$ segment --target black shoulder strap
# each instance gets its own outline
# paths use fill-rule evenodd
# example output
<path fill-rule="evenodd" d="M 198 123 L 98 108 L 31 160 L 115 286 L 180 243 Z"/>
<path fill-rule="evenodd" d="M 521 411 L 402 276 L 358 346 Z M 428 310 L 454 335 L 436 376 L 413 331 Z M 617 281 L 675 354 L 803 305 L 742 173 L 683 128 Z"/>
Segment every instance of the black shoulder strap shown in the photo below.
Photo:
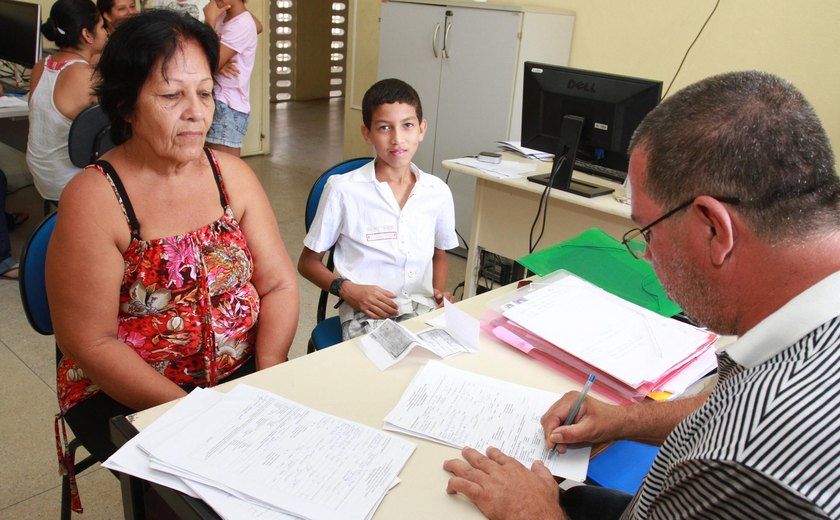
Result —
<path fill-rule="evenodd" d="M 221 206 L 224 211 L 228 205 L 228 200 L 224 189 L 220 172 L 215 156 L 209 148 L 205 147 L 204 150 L 212 169 L 219 194 Z"/>
<path fill-rule="evenodd" d="M 112 181 L 119 195 L 120 201 L 126 215 L 131 232 L 132 239 L 140 240 L 140 225 L 137 219 L 129 198 L 122 182 L 112 165 L 107 161 L 103 160 L 99 160 L 94 164 L 101 168 Z"/>

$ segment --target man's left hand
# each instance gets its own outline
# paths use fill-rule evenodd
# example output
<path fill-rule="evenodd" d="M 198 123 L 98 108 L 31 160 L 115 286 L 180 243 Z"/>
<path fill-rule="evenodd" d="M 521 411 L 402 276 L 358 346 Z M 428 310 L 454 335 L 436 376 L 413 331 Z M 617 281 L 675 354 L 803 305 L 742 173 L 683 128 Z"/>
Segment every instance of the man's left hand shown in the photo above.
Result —
<path fill-rule="evenodd" d="M 501 519 L 565 519 L 559 504 L 559 489 L 551 474 L 541 461 L 535 461 L 530 470 L 514 459 L 506 455 L 496 448 L 489 447 L 485 456 L 473 448 L 463 448 L 462 454 L 466 462 L 459 459 L 452 459 L 445 462 L 443 468 L 455 475 L 448 480 L 447 493 L 452 494 L 461 493 L 473 502 L 483 514 L 492 520 Z"/>

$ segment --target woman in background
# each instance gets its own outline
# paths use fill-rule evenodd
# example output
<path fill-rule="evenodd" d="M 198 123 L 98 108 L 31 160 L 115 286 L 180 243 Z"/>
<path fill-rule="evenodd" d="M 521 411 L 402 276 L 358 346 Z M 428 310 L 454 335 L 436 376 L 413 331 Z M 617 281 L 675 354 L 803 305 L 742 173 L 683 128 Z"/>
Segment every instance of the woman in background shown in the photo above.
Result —
<path fill-rule="evenodd" d="M 43 199 L 57 202 L 65 185 L 79 170 L 70 160 L 68 149 L 69 130 L 73 120 L 81 111 L 96 102 L 92 87 L 93 67 L 90 63 L 92 58 L 102 52 L 107 39 L 102 17 L 94 4 L 89 0 L 58 0 L 51 8 L 49 18 L 42 24 L 41 31 L 45 38 L 56 43 L 59 48 L 58 52 L 39 61 L 32 70 L 29 104 L 29 133 L 26 157 L 28 167 L 33 176 L 35 186 Z"/>
<path fill-rule="evenodd" d="M 250 78 L 254 65 L 257 46 L 257 37 L 261 27 L 257 26 L 256 20 L 246 8 L 244 0 L 212 0 L 204 9 L 206 23 L 214 28 L 220 39 L 219 64 L 216 71 L 216 84 L 214 90 L 216 115 L 207 136 L 208 147 L 239 156 L 248 125 L 250 110 Z M 236 73 L 230 73 L 227 66 L 234 66 Z"/>
<path fill-rule="evenodd" d="M 96 5 L 105 22 L 105 27 L 109 35 L 114 29 L 116 24 L 125 17 L 133 15 L 137 13 L 136 4 L 135 0 L 97 0 Z"/>

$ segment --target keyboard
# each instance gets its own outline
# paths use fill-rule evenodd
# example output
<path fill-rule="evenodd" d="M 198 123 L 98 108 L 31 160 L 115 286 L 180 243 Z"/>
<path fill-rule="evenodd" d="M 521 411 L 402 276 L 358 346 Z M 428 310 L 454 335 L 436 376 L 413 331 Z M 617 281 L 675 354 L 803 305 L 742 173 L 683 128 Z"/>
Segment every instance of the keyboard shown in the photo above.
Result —
<path fill-rule="evenodd" d="M 580 160 L 575 160 L 575 170 L 600 177 L 620 183 L 624 182 L 628 172 L 617 170 L 600 165 Z"/>

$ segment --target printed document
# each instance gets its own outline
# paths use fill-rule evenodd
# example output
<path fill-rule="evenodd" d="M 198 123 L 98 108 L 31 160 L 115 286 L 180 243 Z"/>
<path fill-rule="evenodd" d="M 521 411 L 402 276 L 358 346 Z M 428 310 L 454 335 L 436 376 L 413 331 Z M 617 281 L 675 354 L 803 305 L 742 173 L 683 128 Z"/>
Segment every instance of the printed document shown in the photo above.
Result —
<path fill-rule="evenodd" d="M 700 329 L 659 315 L 607 292 L 573 275 L 567 275 L 535 291 L 528 292 L 506 304 L 502 310 L 505 317 L 573 356 L 635 388 L 647 382 L 654 382 L 675 368 L 698 356 L 710 347 L 716 336 Z"/>
<path fill-rule="evenodd" d="M 430 361 L 418 373 L 403 394 L 399 402 L 385 419 L 384 429 L 404 433 L 458 448 L 471 447 L 483 452 L 492 445 L 529 467 L 536 460 L 542 460 L 554 475 L 584 481 L 587 472 L 590 450 L 589 445 L 570 448 L 565 454 L 552 454 L 546 447 L 540 418 L 560 396 L 551 392 L 527 387 L 456 369 L 435 361 Z"/>
<path fill-rule="evenodd" d="M 197 494 L 179 478 L 170 474 L 154 470 L 149 467 L 149 459 L 148 454 L 138 447 L 140 442 L 147 439 L 151 443 L 155 443 L 159 439 L 166 439 L 194 417 L 205 412 L 223 398 L 223 394 L 212 390 L 197 388 L 181 399 L 158 419 L 129 441 L 101 465 L 104 467 L 128 474 L 145 480 L 166 486 L 196 498 Z"/>
<path fill-rule="evenodd" d="M 496 141 L 497 145 L 504 151 L 508 151 L 529 159 L 546 160 L 553 158 L 553 154 L 525 147 L 521 145 L 521 141 Z"/>
<path fill-rule="evenodd" d="M 247 517 L 286 518 L 290 515 L 303 518 L 369 518 L 390 488 L 398 481 L 398 476 L 416 446 L 405 440 L 369 427 L 322 413 L 262 390 L 241 384 L 225 395 L 206 390 L 201 393 L 221 396 L 209 407 L 202 403 L 202 413 L 184 413 L 178 421 L 157 425 L 166 414 L 139 435 L 137 446 L 148 455 L 146 464 L 152 469 L 183 479 L 193 495 L 197 494 L 235 517 L 239 515 L 230 511 L 251 511 Z M 237 504 L 232 497 L 247 501 L 252 504 Z"/>
<path fill-rule="evenodd" d="M 360 338 L 357 344 L 366 355 L 381 371 L 401 361 L 416 347 L 423 348 L 444 359 L 458 354 L 479 351 L 479 336 L 480 322 L 446 300 L 441 326 L 425 330 L 414 334 L 402 325 L 392 320 L 385 321 L 379 328 Z"/>
<path fill-rule="evenodd" d="M 523 162 L 504 160 L 497 164 L 480 161 L 476 158 L 466 157 L 462 158 L 453 159 L 454 162 L 480 170 L 494 177 L 505 179 L 510 178 L 519 178 L 536 171 L 536 165 Z"/>

